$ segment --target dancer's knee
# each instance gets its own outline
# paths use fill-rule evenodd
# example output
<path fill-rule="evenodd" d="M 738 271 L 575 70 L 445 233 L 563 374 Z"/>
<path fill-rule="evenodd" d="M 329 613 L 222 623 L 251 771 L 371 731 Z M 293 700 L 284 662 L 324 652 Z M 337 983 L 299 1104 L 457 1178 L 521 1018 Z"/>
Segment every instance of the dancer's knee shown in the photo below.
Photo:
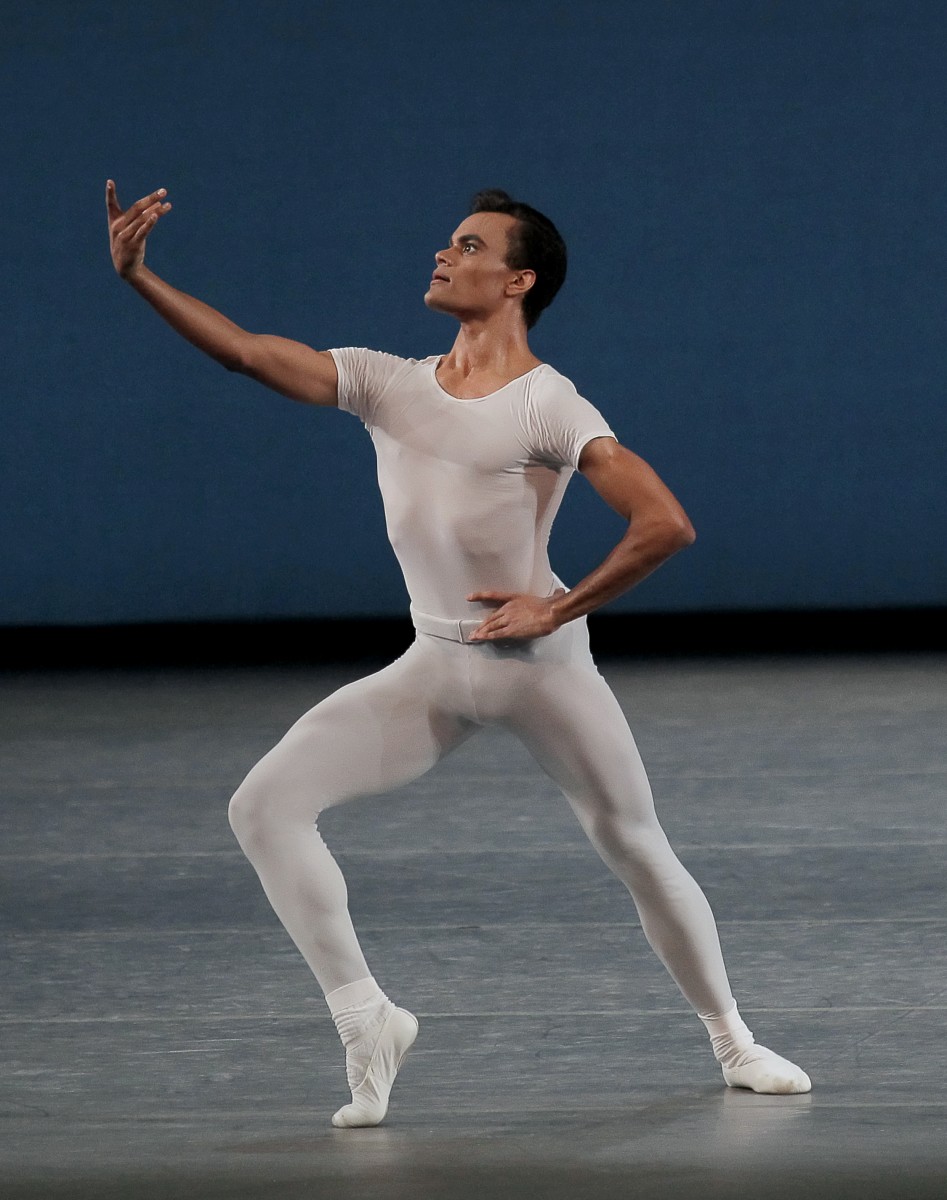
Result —
<path fill-rule="evenodd" d="M 584 822 L 587 832 L 605 862 L 621 877 L 632 876 L 644 879 L 660 868 L 662 861 L 671 851 L 664 833 L 657 821 L 635 819 L 614 806 L 603 805 L 588 813 Z"/>
<path fill-rule="evenodd" d="M 235 792 L 229 804 L 228 817 L 232 831 L 245 852 L 251 855 L 254 848 L 264 846 L 269 838 L 275 819 L 274 789 L 262 771 L 254 769 Z"/>
<path fill-rule="evenodd" d="M 245 780 L 231 798 L 228 809 L 228 819 L 232 830 L 239 843 L 243 845 L 252 839 L 253 832 L 259 821 L 260 798 L 256 789 Z"/>
<path fill-rule="evenodd" d="M 333 802 L 332 792 L 318 786 L 308 777 L 303 777 L 297 765 L 272 751 L 254 767 L 234 794 L 229 804 L 228 815 L 231 827 L 243 850 L 253 859 L 255 849 L 262 849 L 287 837 L 298 837 L 302 831 L 312 828 L 320 812 Z"/>

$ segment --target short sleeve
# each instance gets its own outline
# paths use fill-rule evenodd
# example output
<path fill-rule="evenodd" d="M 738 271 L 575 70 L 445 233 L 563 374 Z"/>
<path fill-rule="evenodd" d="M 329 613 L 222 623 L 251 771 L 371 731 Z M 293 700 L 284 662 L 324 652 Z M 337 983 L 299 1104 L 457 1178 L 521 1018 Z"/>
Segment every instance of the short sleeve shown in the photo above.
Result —
<path fill-rule="evenodd" d="M 383 352 L 362 348 L 348 347 L 329 350 L 335 362 L 338 374 L 338 407 L 358 417 L 369 427 L 373 424 L 378 403 L 391 381 L 406 364 L 406 360 Z"/>
<path fill-rule="evenodd" d="M 527 392 L 524 414 L 525 431 L 530 451 L 539 460 L 555 466 L 577 469 L 583 448 L 591 440 L 604 436 L 617 440 L 613 432 L 599 411 L 577 392 L 573 384 L 563 376 L 552 370 L 548 375 L 541 376 Z"/>

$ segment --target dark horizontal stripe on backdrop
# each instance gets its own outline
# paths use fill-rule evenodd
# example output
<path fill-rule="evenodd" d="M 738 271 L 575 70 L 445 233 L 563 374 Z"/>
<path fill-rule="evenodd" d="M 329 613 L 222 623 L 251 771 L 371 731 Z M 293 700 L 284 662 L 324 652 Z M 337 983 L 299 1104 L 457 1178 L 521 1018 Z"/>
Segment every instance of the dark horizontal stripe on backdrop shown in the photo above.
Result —
<path fill-rule="evenodd" d="M 0 667 L 10 670 L 105 667 L 298 664 L 392 659 L 408 646 L 414 633 L 408 619 L 389 617 L 112 625 L 108 626 L 0 627 Z M 947 650 L 947 608 L 909 608 L 903 609 L 682 613 L 664 614 L 601 614 L 589 618 L 593 651 L 599 657 L 739 656 L 765 654 L 926 652 Z"/>

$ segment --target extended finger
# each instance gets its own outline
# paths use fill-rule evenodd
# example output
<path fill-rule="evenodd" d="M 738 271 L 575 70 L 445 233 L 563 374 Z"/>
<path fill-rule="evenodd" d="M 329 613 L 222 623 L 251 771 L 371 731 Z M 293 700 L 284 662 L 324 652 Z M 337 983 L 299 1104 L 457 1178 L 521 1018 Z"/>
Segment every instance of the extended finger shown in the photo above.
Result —
<path fill-rule="evenodd" d="M 114 219 L 122 215 L 122 210 L 118 201 L 115 184 L 113 180 L 109 179 L 106 184 L 106 201 L 107 209 L 110 219 Z"/>
<path fill-rule="evenodd" d="M 514 593 L 489 590 L 491 591 L 479 591 L 471 594 L 466 597 L 467 601 L 484 601 L 502 604 L 514 599 L 517 593 Z"/>
<path fill-rule="evenodd" d="M 142 214 L 135 220 L 117 230 L 113 229 L 112 234 L 114 242 L 120 244 L 130 244 L 138 241 L 144 229 L 145 234 L 154 224 L 151 213 L 147 212 Z"/>
<path fill-rule="evenodd" d="M 150 207 L 162 201 L 167 192 L 165 188 L 161 188 L 150 194 L 140 199 L 125 212 L 119 222 L 119 227 L 124 229 Z"/>

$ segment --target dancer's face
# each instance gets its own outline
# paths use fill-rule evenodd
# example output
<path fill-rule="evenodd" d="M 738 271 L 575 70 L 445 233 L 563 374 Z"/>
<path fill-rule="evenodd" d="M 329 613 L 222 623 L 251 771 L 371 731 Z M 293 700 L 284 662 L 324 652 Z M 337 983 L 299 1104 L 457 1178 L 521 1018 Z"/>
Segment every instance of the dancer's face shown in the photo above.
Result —
<path fill-rule="evenodd" d="M 516 218 L 500 213 L 477 213 L 466 218 L 453 234 L 449 246 L 435 255 L 435 271 L 424 300 L 428 308 L 450 314 L 462 320 L 482 319 L 493 314 L 513 297 L 521 296 L 534 280 L 534 272 L 514 270 L 507 265 L 508 235 L 517 223 Z"/>

